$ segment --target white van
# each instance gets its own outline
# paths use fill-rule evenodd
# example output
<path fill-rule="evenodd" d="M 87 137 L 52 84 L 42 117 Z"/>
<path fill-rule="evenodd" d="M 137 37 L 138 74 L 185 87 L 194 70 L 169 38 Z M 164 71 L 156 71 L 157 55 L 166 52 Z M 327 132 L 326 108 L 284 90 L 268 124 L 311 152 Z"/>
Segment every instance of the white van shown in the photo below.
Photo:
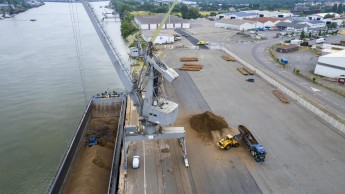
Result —
<path fill-rule="evenodd" d="M 135 169 L 139 168 L 139 156 L 135 155 L 137 156 L 133 156 L 132 168 L 133 167 Z"/>
<path fill-rule="evenodd" d="M 304 41 L 302 40 L 291 40 L 290 44 L 293 44 L 298 45 L 302 43 Z"/>
<path fill-rule="evenodd" d="M 321 43 L 322 43 L 326 40 L 323 38 L 318 38 L 320 39 L 316 39 L 316 43 L 318 44 Z"/>

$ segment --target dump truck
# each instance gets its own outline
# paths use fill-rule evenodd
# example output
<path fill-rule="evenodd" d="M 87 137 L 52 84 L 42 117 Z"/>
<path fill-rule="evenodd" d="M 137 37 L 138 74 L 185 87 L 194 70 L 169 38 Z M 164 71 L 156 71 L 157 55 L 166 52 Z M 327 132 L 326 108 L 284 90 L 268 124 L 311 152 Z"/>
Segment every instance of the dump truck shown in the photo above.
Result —
<path fill-rule="evenodd" d="M 250 131 L 244 126 L 239 124 L 238 129 L 242 137 L 243 142 L 248 148 L 248 149 L 253 157 L 254 157 L 255 161 L 260 162 L 264 162 L 266 154 L 266 152 L 261 144 L 258 143 L 258 142 Z"/>
<path fill-rule="evenodd" d="M 220 140 L 217 144 L 219 148 L 228 150 L 232 147 L 239 147 L 239 143 L 237 141 L 237 136 L 233 136 L 229 134 L 227 134 L 225 138 Z"/>

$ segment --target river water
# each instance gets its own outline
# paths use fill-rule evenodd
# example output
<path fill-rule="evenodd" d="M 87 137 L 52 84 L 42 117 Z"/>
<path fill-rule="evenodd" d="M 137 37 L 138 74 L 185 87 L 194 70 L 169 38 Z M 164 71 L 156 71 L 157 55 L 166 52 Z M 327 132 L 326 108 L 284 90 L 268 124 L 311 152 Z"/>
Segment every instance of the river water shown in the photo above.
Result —
<path fill-rule="evenodd" d="M 78 63 L 72 26 L 71 13 L 77 18 L 77 29 L 80 33 L 80 39 L 82 53 L 86 93 L 89 99 L 95 93 L 111 89 L 123 87 L 94 29 L 81 4 L 55 3 L 47 3 L 42 7 L 31 9 L 12 18 L 0 20 L 0 168 L 0 193 L 45 193 L 49 186 L 86 106 Z M 120 23 L 113 20 L 105 20 L 104 25 L 123 56 L 127 56 L 127 47 L 120 35 Z M 104 2 L 92 3 L 98 10 Z M 29 22 L 33 18 L 38 20 L 35 22 Z"/>

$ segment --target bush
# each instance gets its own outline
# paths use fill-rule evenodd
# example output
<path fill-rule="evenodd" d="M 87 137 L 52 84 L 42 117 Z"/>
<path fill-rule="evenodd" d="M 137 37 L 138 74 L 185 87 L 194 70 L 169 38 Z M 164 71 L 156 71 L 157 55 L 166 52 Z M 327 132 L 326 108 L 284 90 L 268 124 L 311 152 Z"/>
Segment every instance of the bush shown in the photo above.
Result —
<path fill-rule="evenodd" d="M 312 78 L 313 83 L 314 82 L 316 82 L 316 78 L 317 79 L 314 75 Z"/>
<path fill-rule="evenodd" d="M 300 69 L 295 69 L 295 73 L 298 74 L 300 74 Z"/>

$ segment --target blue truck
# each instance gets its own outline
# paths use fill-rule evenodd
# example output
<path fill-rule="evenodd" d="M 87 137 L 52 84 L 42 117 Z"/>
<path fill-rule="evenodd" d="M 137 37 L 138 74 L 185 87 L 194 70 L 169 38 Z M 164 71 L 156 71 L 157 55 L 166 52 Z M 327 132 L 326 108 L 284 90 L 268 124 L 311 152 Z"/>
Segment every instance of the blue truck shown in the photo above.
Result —
<path fill-rule="evenodd" d="M 239 124 L 238 129 L 242 138 L 243 143 L 248 147 L 248 149 L 253 157 L 254 157 L 255 161 L 260 162 L 264 162 L 266 154 L 266 152 L 262 145 L 258 143 L 258 142 L 250 131 L 244 126 Z"/>

